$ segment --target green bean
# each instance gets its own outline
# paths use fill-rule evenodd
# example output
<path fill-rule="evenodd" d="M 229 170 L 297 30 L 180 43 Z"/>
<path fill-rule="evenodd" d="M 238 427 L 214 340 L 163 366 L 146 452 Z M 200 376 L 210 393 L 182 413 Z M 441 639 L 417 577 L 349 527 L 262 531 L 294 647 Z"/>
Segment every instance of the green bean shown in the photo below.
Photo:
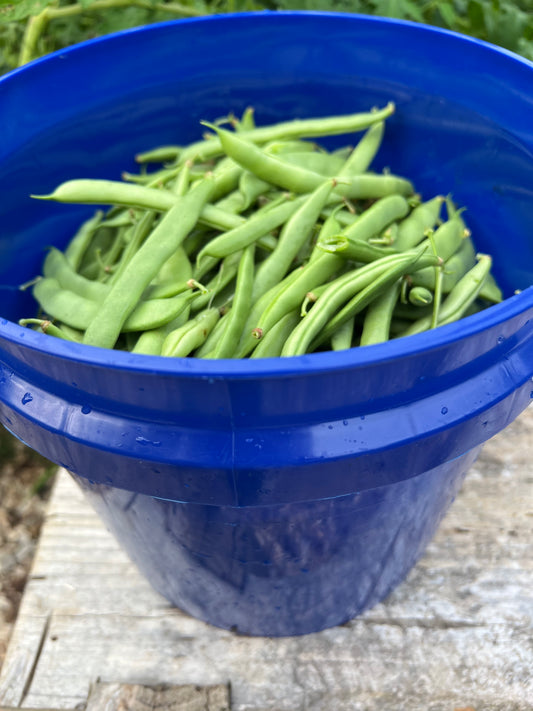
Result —
<path fill-rule="evenodd" d="M 252 144 L 271 143 L 275 141 L 330 136 L 362 131 L 374 123 L 387 118 L 394 113 L 395 107 L 394 103 L 390 102 L 381 110 L 370 112 L 363 112 L 346 115 L 285 121 L 262 127 L 258 127 L 251 131 L 242 131 L 239 135 Z M 202 140 L 183 148 L 179 159 L 183 161 L 189 158 L 200 159 L 212 158 L 221 155 L 223 151 L 220 139 L 212 135 L 209 140 Z"/>
<path fill-rule="evenodd" d="M 206 308 L 212 302 L 214 297 L 222 292 L 234 280 L 237 273 L 240 260 L 242 255 L 242 251 L 230 255 L 223 260 L 215 276 L 205 284 L 206 293 L 199 296 L 192 309 L 196 311 Z"/>
<path fill-rule="evenodd" d="M 222 158 L 212 172 L 215 183 L 211 198 L 212 202 L 220 199 L 238 187 L 240 178 L 243 171 L 242 167 L 236 163 L 230 158 Z"/>
<path fill-rule="evenodd" d="M 316 144 L 312 142 L 303 140 L 280 140 L 278 141 L 274 141 L 265 145 L 264 148 L 265 152 L 274 155 L 283 155 L 287 153 L 306 152 L 314 152 L 317 148 Z"/>
<path fill-rule="evenodd" d="M 104 213 L 99 210 L 90 218 L 82 223 L 74 236 L 69 242 L 65 250 L 65 255 L 74 270 L 78 271 L 87 248 L 92 240 L 95 233 L 101 224 Z"/>
<path fill-rule="evenodd" d="M 237 357 L 242 357 L 250 352 L 269 329 L 285 315 L 299 306 L 309 291 L 326 282 L 342 265 L 343 260 L 335 255 L 324 253 L 323 255 L 306 265 L 297 272 L 295 279 L 288 279 L 283 289 L 275 294 L 275 298 L 271 298 L 257 320 L 253 329 L 244 334 L 244 338 L 240 343 Z"/>
<path fill-rule="evenodd" d="M 385 121 L 379 121 L 367 129 L 346 160 L 344 164 L 336 174 L 340 177 L 351 175 L 360 174 L 366 172 L 374 159 L 381 145 L 384 135 Z"/>
<path fill-rule="evenodd" d="M 492 261 L 491 256 L 482 254 L 478 258 L 478 263 L 463 276 L 443 301 L 439 314 L 438 325 L 444 325 L 460 318 L 478 297 L 491 267 Z M 400 336 L 412 335 L 428 330 L 431 326 L 432 317 L 423 317 L 410 325 Z"/>
<path fill-rule="evenodd" d="M 128 226 L 132 225 L 135 221 L 135 211 L 130 208 L 123 208 L 114 215 L 105 219 L 100 223 L 99 227 L 110 227 L 112 228 Z"/>
<path fill-rule="evenodd" d="M 124 171 L 121 174 L 122 180 L 126 182 L 132 182 L 136 184 L 143 185 L 150 187 L 157 187 L 162 186 L 174 179 L 180 170 L 180 168 L 174 167 L 172 168 L 166 168 L 152 173 L 134 174 Z"/>
<path fill-rule="evenodd" d="M 425 306 L 413 306 L 408 300 L 405 304 L 400 301 L 398 301 L 394 309 L 393 318 L 406 322 L 412 322 L 424 316 L 431 315 L 433 310 L 431 305 Z"/>
<path fill-rule="evenodd" d="M 220 316 L 219 310 L 215 308 L 210 308 L 201 312 L 193 319 L 184 325 L 173 331 L 166 337 L 163 343 L 161 355 L 165 356 L 178 357 L 185 357 L 201 345 L 206 339 L 209 333 L 214 327 Z"/>
<path fill-rule="evenodd" d="M 155 221 L 157 214 L 155 211 L 149 210 L 144 213 L 134 227 L 131 238 L 127 243 L 122 254 L 121 258 L 116 270 L 111 277 L 110 283 L 116 282 L 121 276 L 123 272 L 134 255 L 138 250 L 149 234 Z"/>
<path fill-rule="evenodd" d="M 150 162 L 159 163 L 176 160 L 179 156 L 181 152 L 181 148 L 178 146 L 170 145 L 168 146 L 161 146 L 144 152 L 138 153 L 135 157 L 136 162 L 141 163 L 148 163 Z"/>
<path fill-rule="evenodd" d="M 392 103 L 381 109 L 352 115 L 289 121 L 257 128 L 253 109 L 247 108 L 238 118 L 231 114 L 206 125 L 213 131 L 187 146 L 163 146 L 135 157 L 142 164 L 137 175 L 124 172 L 122 181 L 85 179 L 62 182 L 51 194 L 33 197 L 60 202 L 111 206 L 105 215 L 101 210 L 83 224 L 62 253 L 52 247 L 44 263 L 42 275 L 32 290 L 43 311 L 66 338 L 92 345 L 154 355 L 226 358 L 289 356 L 326 348 L 342 350 L 432 328 L 501 300 L 503 296 L 482 254 L 475 264 L 475 250 L 459 210 L 449 197 L 437 196 L 422 203 L 410 180 L 385 170 L 380 174 L 368 171 L 383 142 L 386 118 L 395 111 Z M 364 132 L 352 146 L 328 151 L 313 141 L 313 137 L 345 134 Z M 47 322 L 42 319 L 26 324 L 36 328 Z M 446 202 L 447 220 L 441 218 L 442 202 Z M 161 166 L 148 169 L 157 160 Z M 221 127 L 228 122 L 234 130 Z"/>
<path fill-rule="evenodd" d="M 165 339 L 170 332 L 184 325 L 189 320 L 191 299 L 179 314 L 170 321 L 157 328 L 144 331 L 138 337 L 135 344 L 131 350 L 132 353 L 139 353 L 147 355 L 161 355 L 162 351 L 162 347 Z"/>
<path fill-rule="evenodd" d="M 443 270 L 442 264 L 435 267 L 435 286 L 432 307 L 431 328 L 435 328 L 438 324 L 440 311 L 442 300 L 442 292 Z"/>
<path fill-rule="evenodd" d="M 342 204 L 330 207 L 326 207 L 322 212 L 322 217 L 326 220 L 335 212 L 338 223 L 344 227 L 347 227 L 353 224 L 359 217 L 354 211 L 351 211 Z M 341 231 L 339 228 L 337 232 Z"/>
<path fill-rule="evenodd" d="M 71 327 L 84 332 L 91 322 L 99 317 L 101 305 L 80 295 L 62 288 L 56 279 L 48 278 L 41 278 L 33 288 L 34 296 L 41 306 L 45 314 Z M 161 326 L 179 315 L 191 300 L 197 298 L 197 293 L 192 291 L 174 297 L 166 299 L 152 299 L 139 302 L 123 324 L 122 330 L 126 332 L 147 330 Z"/>
<path fill-rule="evenodd" d="M 440 256 L 443 261 L 447 260 L 460 249 L 463 241 L 467 235 L 462 219 L 458 216 L 454 216 L 439 226 L 431 235 L 431 242 L 436 253 Z M 421 242 L 421 246 L 430 242 L 429 238 Z"/>
<path fill-rule="evenodd" d="M 48 320 L 35 318 L 30 318 L 26 319 L 20 319 L 18 323 L 22 326 L 37 326 L 41 332 L 67 341 L 76 342 L 67 332 L 55 324 Z"/>
<path fill-rule="evenodd" d="M 74 328 L 81 330 L 85 330 L 90 320 L 98 310 L 98 304 L 95 302 L 63 288 L 55 278 L 42 278 L 36 282 L 33 288 L 33 295 L 40 305 L 43 311 L 47 316 L 65 323 Z"/>
<path fill-rule="evenodd" d="M 413 260 L 413 255 L 395 255 L 391 257 L 385 257 L 362 267 L 351 271 L 337 278 L 329 283 L 324 291 L 319 297 L 311 310 L 297 327 L 285 345 L 283 351 L 283 355 L 295 355 L 304 352 L 320 330 L 326 326 L 342 306 L 354 296 L 373 284 L 383 273 L 387 273 L 391 266 L 399 264 L 403 270 L 405 264 Z M 340 322 L 328 334 L 328 339 L 340 324 Z"/>
<path fill-rule="evenodd" d="M 214 358 L 229 358 L 233 357 L 247 317 L 250 307 L 254 274 L 254 244 L 244 250 L 239 263 L 234 296 L 226 327 L 215 348 Z"/>
<path fill-rule="evenodd" d="M 438 254 L 445 263 L 455 254 L 460 251 L 463 244 L 468 235 L 463 222 L 458 213 L 440 225 L 435 232 L 431 234 L 431 237 L 423 241 L 420 245 L 431 244 L 436 254 Z M 434 269 L 429 268 L 418 272 L 413 283 L 416 286 L 425 286 L 426 288 L 435 289 L 436 277 L 436 273 Z M 439 278 L 441 281 L 441 288 L 443 288 L 444 274 L 443 272 Z"/>
<path fill-rule="evenodd" d="M 57 201 L 64 203 L 121 205 L 129 207 L 151 209 L 164 213 L 176 204 L 176 198 L 169 190 L 131 184 L 118 181 L 93 179 L 73 179 L 60 184 L 50 195 L 31 195 L 37 199 Z"/>
<path fill-rule="evenodd" d="M 419 286 L 415 286 L 409 290 L 408 297 L 409 303 L 415 306 L 426 306 L 432 304 L 434 297 L 432 291 L 424 287 Z"/>
<path fill-rule="evenodd" d="M 494 304 L 499 303 L 503 300 L 503 294 L 494 277 L 492 274 L 488 274 L 484 282 L 481 290 L 479 294 L 479 298 L 480 298 Z"/>
<path fill-rule="evenodd" d="M 253 303 L 243 329 L 243 332 L 239 341 L 235 357 L 240 358 L 245 357 L 257 344 L 257 340 L 252 336 L 252 332 L 262 314 L 271 302 L 275 301 L 280 293 L 290 284 L 298 280 L 304 267 L 302 266 L 296 268 L 279 283 L 274 286 Z"/>
<path fill-rule="evenodd" d="M 442 290 L 444 294 L 449 293 L 462 276 L 471 268 L 476 264 L 476 258 L 474 246 L 469 238 L 463 239 L 459 248 L 454 254 L 445 261 L 442 280 Z M 435 274 L 434 270 L 422 270 L 412 275 L 412 282 L 413 286 L 419 286 L 433 290 L 435 287 Z"/>
<path fill-rule="evenodd" d="M 227 313 L 222 314 L 213 328 L 210 332 L 205 340 L 192 354 L 194 357 L 201 358 L 214 358 L 214 354 L 215 348 L 219 340 L 222 336 L 229 322 L 229 314 L 231 313 L 231 309 L 226 312 Z"/>
<path fill-rule="evenodd" d="M 414 248 L 423 240 L 428 229 L 433 229 L 439 218 L 444 198 L 439 195 L 426 202 L 422 203 L 413 209 L 411 213 L 400 222 L 397 236 L 394 245 L 397 250 L 402 251 Z"/>
<path fill-rule="evenodd" d="M 114 282 L 108 295 L 101 304 L 99 313 L 88 326 L 84 338 L 84 344 L 112 348 L 118 337 L 124 323 L 135 308 L 145 289 L 168 258 L 172 255 L 195 225 L 203 206 L 208 199 L 212 189 L 212 180 L 206 177 L 201 183 L 191 189 L 185 196 L 176 198 L 176 204 L 165 215 L 126 266 L 118 279 Z"/>
<path fill-rule="evenodd" d="M 67 339 L 80 343 L 82 343 L 83 339 L 83 331 L 78 330 L 71 327 L 64 323 L 57 323 L 58 327 L 60 327 L 62 332 L 66 335 Z"/>
<path fill-rule="evenodd" d="M 333 351 L 339 351 L 346 350 L 352 347 L 355 327 L 355 316 L 343 323 L 335 332 L 331 337 L 331 347 Z"/>
<path fill-rule="evenodd" d="M 99 265 L 99 269 L 95 278 L 106 282 L 116 270 L 118 266 L 119 261 L 124 249 L 130 238 L 129 233 L 135 228 L 131 225 L 119 227 L 116 231 L 115 236 L 110 245 L 108 250 L 103 254 L 99 251 L 95 254 Z"/>
<path fill-rule="evenodd" d="M 377 246 L 369 243 L 361 239 L 350 239 L 342 234 L 331 236 L 326 239 L 318 239 L 317 247 L 325 252 L 334 253 L 346 259 L 366 263 L 391 255 L 398 254 L 398 251 L 390 247 Z"/>
<path fill-rule="evenodd" d="M 326 179 L 318 188 L 305 198 L 298 208 L 285 223 L 280 233 L 276 249 L 258 266 L 253 288 L 253 300 L 255 301 L 286 275 L 299 251 L 309 239 L 322 210 L 336 183 L 330 179 Z"/>
<path fill-rule="evenodd" d="M 288 152 L 282 154 L 283 161 L 295 166 L 309 170 L 325 177 L 333 177 L 339 174 L 345 164 L 342 158 L 333 154 L 329 153 L 315 151 L 311 152 L 297 151 L 299 152 Z"/>
<path fill-rule="evenodd" d="M 191 173 L 192 163 L 188 161 L 182 164 L 172 187 L 173 194 L 179 197 L 183 197 L 187 193 L 190 186 L 191 178 Z"/>
<path fill-rule="evenodd" d="M 206 204 L 203 209 L 199 218 L 199 222 L 206 227 L 210 227 L 216 230 L 225 231 L 233 229 L 242 225 L 246 222 L 246 218 L 227 210 L 211 204 Z"/>
<path fill-rule="evenodd" d="M 368 307 L 365 313 L 360 341 L 360 346 L 370 345 L 384 342 L 390 339 L 390 328 L 395 306 L 397 305 L 401 284 L 401 280 L 397 280 L 385 289 Z"/>
<path fill-rule="evenodd" d="M 327 291 L 321 296 L 311 311 L 310 315 L 313 319 L 312 334 L 302 332 L 302 343 L 307 348 L 310 344 L 311 350 L 315 350 L 321 344 L 328 341 L 337 328 L 346 320 L 359 312 L 364 308 L 389 285 L 410 271 L 432 264 L 437 264 L 439 260 L 433 255 L 423 254 L 424 250 L 417 250 L 390 257 L 385 257 L 362 267 L 356 271 L 357 278 L 346 289 L 338 290 L 338 294 L 332 294 Z M 344 306 L 333 315 L 331 310 L 334 303 Z M 353 295 L 346 301 L 343 297 L 351 290 Z M 298 349 L 302 347 L 295 336 L 294 343 Z M 327 316 L 324 323 L 324 312 Z M 360 275 L 364 272 L 364 279 Z M 317 324 L 321 324 L 317 329 Z"/>
<path fill-rule="evenodd" d="M 250 358 L 257 358 L 280 357 L 284 343 L 300 320 L 300 317 L 297 308 L 284 316 L 275 324 L 269 330 L 261 340 L 259 340 L 256 346 L 250 355 Z"/>
<path fill-rule="evenodd" d="M 97 302 L 101 302 L 109 292 L 109 286 L 105 284 L 87 279 L 77 273 L 73 268 L 66 255 L 58 249 L 51 247 L 45 259 L 43 266 L 43 274 L 45 278 L 51 278 L 56 279 L 62 288 L 73 292 L 79 295 Z"/>
<path fill-rule="evenodd" d="M 305 198 L 300 197 L 295 199 L 287 199 L 281 204 L 268 210 L 259 211 L 239 226 L 213 239 L 205 245 L 199 253 L 197 259 L 197 264 L 201 264 L 202 256 L 212 256 L 220 258 L 241 250 L 253 243 L 263 236 L 282 224 L 303 204 Z"/>
<path fill-rule="evenodd" d="M 152 281 L 152 286 L 165 285 L 171 283 L 179 283 L 186 282 L 192 278 L 193 272 L 192 265 L 182 245 L 180 245 L 163 264 L 157 274 Z"/>
<path fill-rule="evenodd" d="M 240 120 L 237 125 L 236 130 L 241 131 L 250 131 L 256 129 L 255 120 L 255 111 L 253 107 L 249 106 L 244 110 Z"/>
<path fill-rule="evenodd" d="M 345 228 L 343 235 L 349 239 L 357 239 L 367 241 L 379 233 L 396 220 L 406 215 L 409 211 L 409 205 L 406 199 L 401 195 L 397 194 L 384 197 L 377 201 L 357 218 L 353 224 Z"/>
<path fill-rule="evenodd" d="M 293 165 L 269 154 L 235 134 L 215 126 L 212 126 L 217 133 L 226 154 L 232 158 L 243 167 L 267 182 L 298 194 L 311 192 L 317 188 L 323 180 L 323 176 L 313 171 Z M 395 193 L 409 195 L 413 193 L 413 185 L 405 179 L 395 175 L 379 175 L 365 174 L 343 178 L 343 182 L 339 182 L 335 190 L 338 195 L 354 198 L 376 198 Z"/>
<path fill-rule="evenodd" d="M 300 312 L 300 317 L 302 318 L 307 314 L 310 307 L 329 286 L 329 282 L 316 287 L 315 287 L 305 295 L 305 297 L 301 305 Z"/>
<path fill-rule="evenodd" d="M 241 202 L 239 211 L 244 211 L 250 207 L 257 199 L 260 195 L 271 188 L 271 185 L 259 178 L 254 174 L 246 170 L 241 172 L 241 176 L 239 182 L 239 193 Z"/>

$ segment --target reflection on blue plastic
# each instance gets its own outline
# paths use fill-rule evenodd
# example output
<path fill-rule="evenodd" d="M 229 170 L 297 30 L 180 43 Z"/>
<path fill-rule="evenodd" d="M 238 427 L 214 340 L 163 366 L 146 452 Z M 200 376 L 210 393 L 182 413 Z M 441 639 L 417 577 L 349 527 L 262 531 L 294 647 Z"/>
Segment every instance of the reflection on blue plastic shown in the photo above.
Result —
<path fill-rule="evenodd" d="M 533 66 L 525 60 L 477 41 L 416 24 L 337 14 L 261 13 L 166 23 L 96 40 L 43 59 L 0 79 L 0 221 L 0 421 L 37 451 L 71 471 L 134 560 L 159 591 L 185 610 L 212 623 L 248 634 L 302 634 L 340 623 L 376 603 L 403 578 L 424 549 L 481 445 L 513 420 L 531 401 L 533 366 L 533 208 Z M 145 357 L 62 342 L 17 326 L 16 321 L 36 309 L 30 291 L 16 288 L 38 274 L 47 245 L 63 246 L 92 208 L 32 201 L 29 194 L 50 192 L 59 182 L 74 177 L 120 178 L 121 171 L 134 168 L 133 155 L 158 144 L 189 142 L 201 135 L 200 121 L 255 105 L 257 122 L 370 109 L 392 100 L 397 106 L 375 165 L 410 177 L 423 197 L 451 193 L 458 204 L 467 206 L 466 219 L 479 250 L 494 254 L 495 272 L 509 299 L 486 311 L 430 333 L 361 349 L 273 360 L 215 361 Z M 354 136 L 329 139 L 330 147 L 356 141 Z"/>
<path fill-rule="evenodd" d="M 153 586 L 180 608 L 201 619 L 242 634 L 277 636 L 303 634 L 315 629 L 343 623 L 379 601 L 402 580 L 424 550 L 448 506 L 456 495 L 466 471 L 475 459 L 476 451 L 406 481 L 336 498 L 258 507 L 217 507 L 179 502 L 164 501 L 114 488 L 91 484 L 81 477 L 75 477 L 103 519 Z"/>

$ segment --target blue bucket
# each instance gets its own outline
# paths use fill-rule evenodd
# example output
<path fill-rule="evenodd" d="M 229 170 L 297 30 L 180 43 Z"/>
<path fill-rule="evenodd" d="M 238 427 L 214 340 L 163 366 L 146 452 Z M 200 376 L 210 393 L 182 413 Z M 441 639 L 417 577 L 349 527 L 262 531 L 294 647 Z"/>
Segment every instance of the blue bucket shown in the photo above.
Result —
<path fill-rule="evenodd" d="M 0 419 L 23 442 L 71 472 L 141 571 L 163 595 L 186 612 L 218 626 L 253 635 L 292 635 L 309 633 L 344 622 L 385 597 L 420 557 L 483 443 L 510 423 L 532 401 L 533 385 L 533 65 L 508 52 L 456 34 L 411 23 L 334 13 L 251 13 L 165 23 L 94 40 L 33 63 L 0 79 L 0 297 Z M 36 311 L 32 296 L 17 287 L 39 273 L 46 246 L 64 247 L 79 223 L 92 213 L 92 208 L 41 203 L 28 196 L 51 192 L 61 181 L 77 177 L 119 178 L 123 170 L 134 169 L 133 155 L 156 145 L 189 142 L 202 134 L 199 122 L 254 105 L 258 122 L 358 111 L 393 100 L 397 107 L 375 165 L 410 177 L 424 197 L 451 192 L 457 204 L 468 206 L 467 221 L 479 250 L 494 255 L 495 274 L 507 297 L 502 304 L 434 331 L 370 347 L 280 359 L 210 361 L 139 356 L 60 341 L 18 326 L 17 320 Z M 348 142 L 345 137 L 329 141 L 332 147 Z"/>

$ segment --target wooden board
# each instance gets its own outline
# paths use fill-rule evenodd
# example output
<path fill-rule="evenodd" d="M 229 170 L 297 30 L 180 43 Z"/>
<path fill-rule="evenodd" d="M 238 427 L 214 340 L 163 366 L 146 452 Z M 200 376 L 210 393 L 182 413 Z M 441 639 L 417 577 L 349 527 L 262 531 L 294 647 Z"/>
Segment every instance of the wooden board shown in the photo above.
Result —
<path fill-rule="evenodd" d="M 487 444 L 422 560 L 387 600 L 348 624 L 304 637 L 273 639 L 238 636 L 202 623 L 171 607 L 139 575 L 64 471 L 57 480 L 34 564 L 0 678 L 0 707 L 85 709 L 90 690 L 98 680 L 104 684 L 230 686 L 232 711 L 448 711 L 532 711 L 533 703 L 533 407 L 503 432 Z"/>

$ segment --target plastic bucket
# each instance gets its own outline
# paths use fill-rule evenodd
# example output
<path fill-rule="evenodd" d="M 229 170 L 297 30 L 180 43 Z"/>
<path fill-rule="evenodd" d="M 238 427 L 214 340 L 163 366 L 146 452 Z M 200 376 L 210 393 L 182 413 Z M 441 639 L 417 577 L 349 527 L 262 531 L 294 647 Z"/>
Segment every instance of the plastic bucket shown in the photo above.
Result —
<path fill-rule="evenodd" d="M 429 541 L 481 445 L 511 422 L 533 398 L 533 107 L 533 66 L 525 60 L 480 42 L 420 25 L 351 15 L 300 13 L 254 13 L 161 24 L 99 39 L 40 60 L 0 80 L 0 225 L 0 415 L 2 423 L 26 443 L 73 474 L 119 540 L 154 586 L 177 606 L 211 623 L 247 634 L 286 635 L 309 633 L 348 620 L 381 599 L 406 575 Z M 422 195 L 452 192 L 457 203 L 468 206 L 467 221 L 479 250 L 493 254 L 496 275 L 509 298 L 488 310 L 432 332 L 371 347 L 292 358 L 245 361 L 208 361 L 137 356 L 67 343 L 18 327 L 16 319 L 33 314 L 35 303 L 16 287 L 39 273 L 46 245 L 64 246 L 79 222 L 93 211 L 85 207 L 44 204 L 29 198 L 30 193 L 48 193 L 61 181 L 75 177 L 116 177 L 133 165 L 134 154 L 159 144 L 188 142 L 201 134 L 200 120 L 255 106 L 258 122 L 369 109 L 391 100 L 398 104 L 376 164 L 411 178 Z"/>

